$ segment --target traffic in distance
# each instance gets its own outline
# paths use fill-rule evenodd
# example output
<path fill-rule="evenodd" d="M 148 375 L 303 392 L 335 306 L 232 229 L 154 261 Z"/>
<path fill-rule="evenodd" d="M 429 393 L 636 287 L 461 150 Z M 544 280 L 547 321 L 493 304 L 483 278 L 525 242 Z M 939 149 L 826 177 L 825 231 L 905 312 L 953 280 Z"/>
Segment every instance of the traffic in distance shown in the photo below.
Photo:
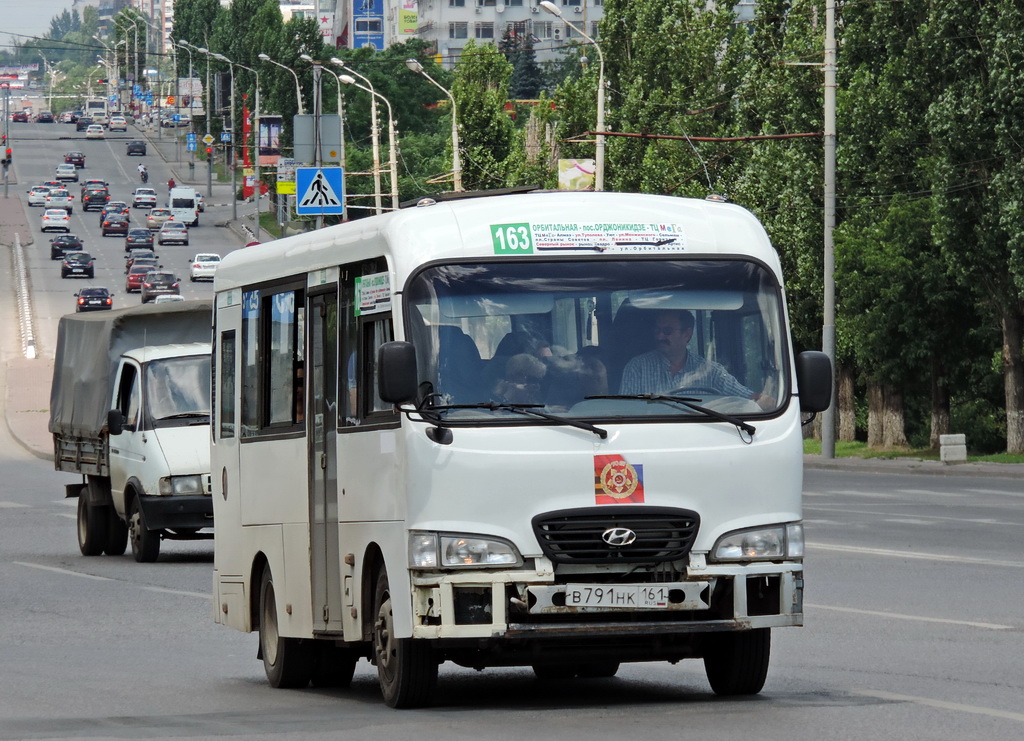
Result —
<path fill-rule="evenodd" d="M 63 312 L 100 311 L 160 300 L 173 295 L 191 299 L 210 295 L 209 285 L 221 256 L 242 245 L 228 229 L 211 228 L 200 220 L 207 209 L 203 192 L 184 183 L 170 192 L 166 184 L 175 174 L 129 118 L 112 112 L 101 124 L 80 112 L 69 112 L 52 122 L 38 115 L 11 129 L 11 138 L 18 146 L 16 194 L 20 190 L 37 250 L 31 251 L 30 261 L 42 256 L 57 268 L 51 274 L 69 288 L 56 289 L 65 300 L 47 315 L 58 316 Z M 149 261 L 130 262 L 133 250 L 147 248 Z M 10 122 L 21 121 L 16 114 Z"/>

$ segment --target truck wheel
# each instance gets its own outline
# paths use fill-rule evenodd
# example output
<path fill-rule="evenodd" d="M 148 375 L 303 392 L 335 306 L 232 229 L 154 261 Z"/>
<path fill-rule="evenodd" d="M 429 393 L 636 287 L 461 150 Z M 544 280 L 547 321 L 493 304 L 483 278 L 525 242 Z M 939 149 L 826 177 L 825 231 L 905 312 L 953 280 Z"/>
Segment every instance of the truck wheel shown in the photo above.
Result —
<path fill-rule="evenodd" d="M 387 575 L 383 570 L 378 577 L 375 592 L 375 621 L 373 627 L 373 654 L 377 669 L 379 683 L 386 705 L 393 708 L 407 708 L 426 706 L 431 699 L 438 675 L 438 664 L 431 648 L 424 642 L 409 638 L 401 639 L 395 637 L 392 602 Z"/>
<path fill-rule="evenodd" d="M 89 504 L 85 492 L 82 492 L 78 498 L 77 515 L 77 534 L 80 551 L 85 556 L 96 556 L 102 553 L 106 544 L 108 519 L 106 512 L 107 507 L 96 507 Z"/>
<path fill-rule="evenodd" d="M 311 642 L 299 639 L 281 637 L 279 631 L 275 589 L 271 571 L 269 565 L 264 568 L 261 580 L 260 593 L 260 618 L 259 629 L 260 651 L 268 681 L 274 688 L 304 688 L 309 684 L 313 671 L 313 655 Z"/>
<path fill-rule="evenodd" d="M 143 514 L 140 507 L 138 497 L 132 498 L 129 510 L 129 522 L 128 527 L 133 555 L 137 563 L 144 563 L 155 562 L 158 558 L 160 547 L 159 533 L 147 530 Z"/>
<path fill-rule="evenodd" d="M 129 531 L 128 533 L 128 527 L 120 518 L 117 514 L 113 506 L 108 508 L 107 536 L 104 548 L 104 553 L 111 556 L 119 556 L 124 554 L 127 548 Z"/>
<path fill-rule="evenodd" d="M 766 680 L 770 657 L 770 628 L 750 630 L 709 635 L 704 654 L 705 671 L 712 690 L 719 695 L 752 695 L 760 692 Z"/>

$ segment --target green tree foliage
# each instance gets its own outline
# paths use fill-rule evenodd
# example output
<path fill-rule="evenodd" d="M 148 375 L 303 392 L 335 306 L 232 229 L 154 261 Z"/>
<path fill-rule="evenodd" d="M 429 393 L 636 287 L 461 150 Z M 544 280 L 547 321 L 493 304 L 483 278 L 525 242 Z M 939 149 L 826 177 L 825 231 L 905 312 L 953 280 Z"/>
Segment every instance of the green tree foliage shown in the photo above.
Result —
<path fill-rule="evenodd" d="M 492 43 L 478 46 L 471 40 L 463 49 L 451 91 L 456 100 L 462 156 L 463 184 L 466 190 L 497 188 L 503 187 L 506 183 L 504 162 L 510 153 L 514 127 L 505 108 L 508 97 L 508 85 L 513 67 Z"/>
<path fill-rule="evenodd" d="M 1020 41 L 1024 34 L 1024 7 L 1010 0 L 980 4 L 932 3 L 921 35 L 936 82 L 927 115 L 933 155 L 929 163 L 934 195 L 934 236 L 951 270 L 966 286 L 977 289 L 994 324 L 1001 328 L 1003 339 L 1001 354 L 1005 398 L 1007 450 L 1015 453 L 1024 451 L 1024 360 L 1021 355 L 1024 273 L 1021 249 L 1024 230 L 1024 176 L 1021 166 L 1020 122 L 1024 119 L 1024 100 L 1020 95 L 1024 72 Z"/>
<path fill-rule="evenodd" d="M 516 100 L 535 99 L 543 88 L 543 76 L 539 64 L 537 63 L 532 34 L 521 32 L 510 26 L 505 32 L 499 45 L 500 50 L 513 67 L 509 88 L 509 97 Z"/>

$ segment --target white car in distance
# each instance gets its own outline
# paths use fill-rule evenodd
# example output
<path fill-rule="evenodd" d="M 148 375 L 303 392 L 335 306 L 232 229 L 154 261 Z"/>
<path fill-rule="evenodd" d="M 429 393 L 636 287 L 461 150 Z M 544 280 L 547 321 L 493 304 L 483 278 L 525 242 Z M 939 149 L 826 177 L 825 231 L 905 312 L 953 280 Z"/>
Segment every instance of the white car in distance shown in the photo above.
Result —
<path fill-rule="evenodd" d="M 88 139 L 101 139 L 105 138 L 105 132 L 103 126 L 98 124 L 91 124 L 87 127 L 85 137 Z"/>
<path fill-rule="evenodd" d="M 70 218 L 68 212 L 62 208 L 47 208 L 43 213 L 41 220 L 41 231 L 46 232 L 50 230 L 58 230 L 66 233 L 70 233 Z"/>
<path fill-rule="evenodd" d="M 155 189 L 151 188 L 140 187 L 135 190 L 132 199 L 132 208 L 154 208 L 157 204 L 157 194 Z"/>
<path fill-rule="evenodd" d="M 190 281 L 194 282 L 198 280 L 205 279 L 213 280 L 217 268 L 221 260 L 221 256 L 216 253 L 198 253 L 192 257 L 190 265 Z"/>
<path fill-rule="evenodd" d="M 45 200 L 50 191 L 50 187 L 46 186 L 35 186 L 28 191 L 27 202 L 29 206 L 46 206 L 46 201 Z"/>

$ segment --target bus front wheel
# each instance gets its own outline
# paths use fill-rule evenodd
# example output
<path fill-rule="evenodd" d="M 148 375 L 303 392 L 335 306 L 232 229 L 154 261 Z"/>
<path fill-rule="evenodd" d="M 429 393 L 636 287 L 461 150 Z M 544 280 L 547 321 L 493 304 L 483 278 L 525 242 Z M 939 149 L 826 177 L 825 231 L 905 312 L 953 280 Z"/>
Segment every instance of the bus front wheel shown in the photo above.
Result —
<path fill-rule="evenodd" d="M 313 655 L 308 643 L 296 638 L 288 638 L 280 636 L 274 582 L 269 565 L 263 569 L 260 590 L 260 620 L 259 629 L 260 651 L 268 681 L 274 688 L 304 688 L 309 684 L 313 670 Z"/>
<path fill-rule="evenodd" d="M 429 704 L 437 681 L 438 665 L 432 650 L 425 642 L 407 638 L 397 638 L 395 634 L 393 608 L 387 575 L 383 570 L 378 576 L 375 592 L 375 621 L 373 627 L 373 654 L 378 674 L 379 683 L 386 705 L 395 708 L 406 708 L 419 707 Z"/>
<path fill-rule="evenodd" d="M 760 692 L 766 680 L 770 657 L 770 628 L 761 628 L 744 631 L 709 634 L 704 656 L 705 673 L 715 694 L 724 696 L 753 695 Z"/>

